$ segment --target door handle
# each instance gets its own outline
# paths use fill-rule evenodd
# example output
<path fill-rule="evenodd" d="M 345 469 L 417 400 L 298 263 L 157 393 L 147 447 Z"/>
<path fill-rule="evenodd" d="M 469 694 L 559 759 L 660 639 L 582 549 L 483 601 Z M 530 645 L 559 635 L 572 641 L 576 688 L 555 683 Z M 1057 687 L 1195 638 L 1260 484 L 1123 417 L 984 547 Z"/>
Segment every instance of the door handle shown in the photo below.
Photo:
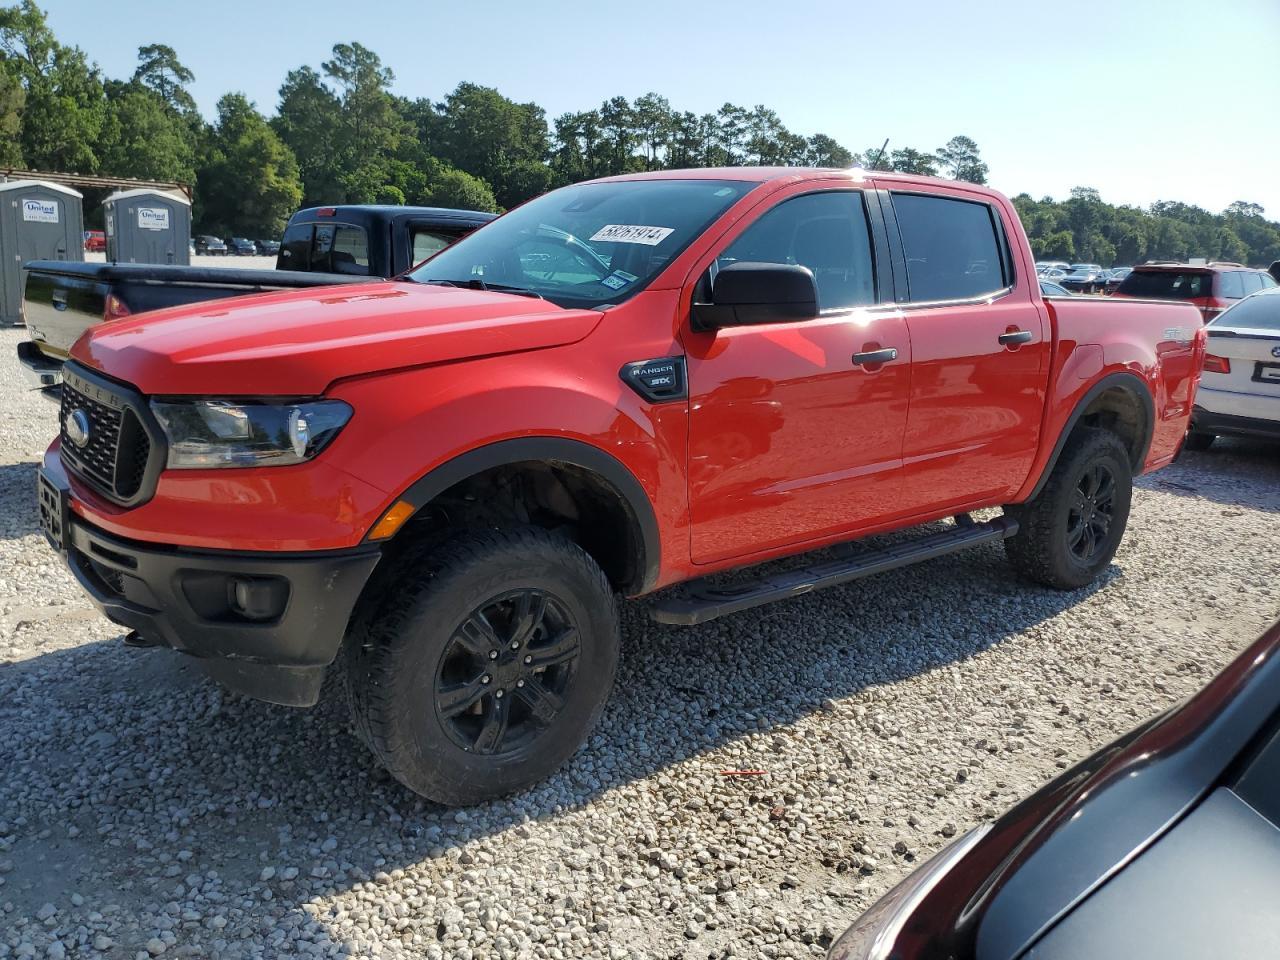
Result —
<path fill-rule="evenodd" d="M 885 348 L 857 353 L 852 356 L 852 364 L 857 365 L 867 365 L 882 364 L 896 359 L 898 355 L 897 348 Z"/>
<path fill-rule="evenodd" d="M 1023 344 L 1031 342 L 1035 336 L 1031 331 L 1021 330 L 1016 330 L 1001 334 L 998 338 L 999 343 L 1006 346 Z"/>

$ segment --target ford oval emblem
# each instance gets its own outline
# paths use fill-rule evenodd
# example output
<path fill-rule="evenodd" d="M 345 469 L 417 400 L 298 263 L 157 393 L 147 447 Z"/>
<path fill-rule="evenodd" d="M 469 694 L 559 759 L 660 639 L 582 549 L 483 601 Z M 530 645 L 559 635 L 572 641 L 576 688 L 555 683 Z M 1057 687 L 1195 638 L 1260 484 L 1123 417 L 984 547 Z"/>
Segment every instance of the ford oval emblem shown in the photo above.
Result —
<path fill-rule="evenodd" d="M 1271 353 L 1273 357 L 1280 358 L 1280 346 L 1276 346 L 1271 348 Z"/>
<path fill-rule="evenodd" d="M 78 447 L 84 447 L 89 441 L 91 426 L 88 416 L 83 409 L 78 408 L 71 412 L 65 419 L 64 424 L 69 439 Z"/>

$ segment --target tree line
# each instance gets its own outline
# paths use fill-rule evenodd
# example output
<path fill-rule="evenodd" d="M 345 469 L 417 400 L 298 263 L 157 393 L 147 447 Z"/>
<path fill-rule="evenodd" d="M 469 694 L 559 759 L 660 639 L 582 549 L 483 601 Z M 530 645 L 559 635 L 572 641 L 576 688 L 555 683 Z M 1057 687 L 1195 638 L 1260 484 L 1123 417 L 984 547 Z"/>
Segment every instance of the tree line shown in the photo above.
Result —
<path fill-rule="evenodd" d="M 773 109 L 725 104 L 713 114 L 678 110 L 659 93 L 610 98 L 595 108 L 551 118 L 535 103 L 514 101 L 494 89 L 463 81 L 441 100 L 394 95 L 394 74 L 373 51 L 357 43 L 339 43 L 318 67 L 302 66 L 285 75 L 274 114 L 268 118 L 240 92 L 227 93 L 218 102 L 212 123 L 202 118 L 188 89 L 195 78 L 170 46 L 152 43 L 139 48 L 137 68 L 129 79 L 107 79 L 79 48 L 60 44 L 34 0 L 0 8 L 0 166 L 177 181 L 195 186 L 194 220 L 200 231 L 274 237 L 299 206 L 344 203 L 404 203 L 491 210 L 503 210 L 553 187 L 595 177 L 666 168 L 747 165 L 859 166 L 985 183 L 989 171 L 974 140 L 957 135 L 933 151 L 904 147 L 852 151 L 825 133 L 802 135 L 788 129 Z M 1266 220 L 1260 206 L 1240 201 L 1219 215 L 1181 203 L 1159 203 L 1146 210 L 1105 204 L 1093 189 L 1077 188 L 1065 202 L 1015 197 L 1038 257 L 1114 263 L 1199 256 L 1257 262 L 1280 258 L 1280 224 Z"/>

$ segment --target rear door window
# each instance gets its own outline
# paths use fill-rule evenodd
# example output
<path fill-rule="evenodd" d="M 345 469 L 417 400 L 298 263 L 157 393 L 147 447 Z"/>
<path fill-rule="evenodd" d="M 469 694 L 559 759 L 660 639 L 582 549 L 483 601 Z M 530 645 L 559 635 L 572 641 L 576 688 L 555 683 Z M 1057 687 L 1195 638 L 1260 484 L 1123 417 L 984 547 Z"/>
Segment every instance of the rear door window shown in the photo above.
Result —
<path fill-rule="evenodd" d="M 1225 299 L 1242 299 L 1245 295 L 1245 291 L 1242 272 L 1236 271 L 1231 271 L 1219 274 L 1219 289 L 1218 296 Z"/>
<path fill-rule="evenodd" d="M 332 272 L 344 274 L 361 275 L 369 275 L 369 262 L 367 236 L 366 231 L 361 227 L 344 224 L 336 224 L 332 253 Z"/>
<path fill-rule="evenodd" d="M 413 227 L 411 237 L 412 243 L 411 264 L 416 265 L 427 259 L 454 242 L 459 238 L 460 234 L 452 234 L 437 228 Z"/>
<path fill-rule="evenodd" d="M 368 275 L 369 264 L 366 232 L 363 228 L 347 224 L 329 224 L 315 224 L 313 242 L 311 246 L 309 269 L 314 272 L 325 272 L 354 275 Z"/>
<path fill-rule="evenodd" d="M 1005 273 L 1005 259 L 992 208 L 985 203 L 939 196 L 893 193 L 893 206 L 905 254 L 911 302 L 969 300 L 997 292 L 1011 284 Z"/>
<path fill-rule="evenodd" d="M 1213 274 L 1206 271 L 1150 270 L 1135 270 L 1120 285 L 1117 292 L 1134 297 L 1160 299 L 1187 300 L 1211 296 Z"/>
<path fill-rule="evenodd" d="M 280 269 L 305 271 L 309 270 L 310 252 L 314 224 L 309 223 L 303 224 L 292 224 L 287 227 L 281 245 L 278 265 Z"/>
<path fill-rule="evenodd" d="M 1263 285 L 1262 280 L 1263 274 L 1254 272 L 1248 272 L 1241 275 L 1244 286 L 1244 294 L 1247 296 L 1263 289 Z"/>

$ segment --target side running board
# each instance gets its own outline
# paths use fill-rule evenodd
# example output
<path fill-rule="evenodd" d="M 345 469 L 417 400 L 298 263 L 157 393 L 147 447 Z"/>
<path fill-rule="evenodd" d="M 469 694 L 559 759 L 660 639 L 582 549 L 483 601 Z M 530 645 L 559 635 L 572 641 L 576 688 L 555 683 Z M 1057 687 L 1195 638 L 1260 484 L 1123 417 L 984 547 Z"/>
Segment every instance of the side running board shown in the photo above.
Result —
<path fill-rule="evenodd" d="M 775 601 L 796 597 L 816 590 L 841 584 L 1012 536 L 1018 531 L 1018 522 L 1006 514 L 978 524 L 966 514 L 956 517 L 954 526 L 912 541 L 865 549 L 852 548 L 851 555 L 749 581 L 725 584 L 710 584 L 705 581 L 692 581 L 681 590 L 652 604 L 649 613 L 651 619 L 660 623 L 678 625 L 694 625 Z"/>

